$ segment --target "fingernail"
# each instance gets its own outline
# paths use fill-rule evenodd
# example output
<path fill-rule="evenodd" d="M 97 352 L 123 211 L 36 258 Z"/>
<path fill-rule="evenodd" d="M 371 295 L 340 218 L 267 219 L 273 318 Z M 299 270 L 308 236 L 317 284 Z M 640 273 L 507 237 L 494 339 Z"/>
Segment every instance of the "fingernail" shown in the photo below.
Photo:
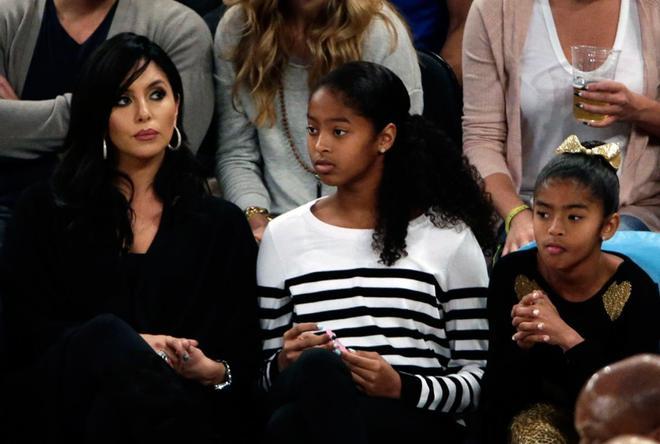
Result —
<path fill-rule="evenodd" d="M 537 329 L 539 330 L 543 330 L 544 326 L 544 323 L 542 322 L 537 324 Z"/>
<path fill-rule="evenodd" d="M 582 124 L 586 126 L 590 126 L 590 123 L 585 121 L 582 121 Z"/>
<path fill-rule="evenodd" d="M 184 353 L 182 357 L 183 361 L 186 362 L 190 360 L 190 356 L 186 353 Z"/>
<path fill-rule="evenodd" d="M 514 334 L 511 339 L 514 341 L 518 340 L 517 339 L 517 336 L 518 335 Z"/>
<path fill-rule="evenodd" d="M 582 93 L 578 91 L 579 92 L 574 92 L 574 95 L 578 97 L 581 97 L 582 95 Z"/>
<path fill-rule="evenodd" d="M 534 309 L 532 313 L 534 316 L 538 316 L 540 312 L 538 309 Z"/>
<path fill-rule="evenodd" d="M 355 350 L 351 348 L 348 348 L 349 351 L 353 353 L 355 353 Z"/>
<path fill-rule="evenodd" d="M 546 335 L 546 336 L 543 337 L 543 341 L 546 342 L 548 342 L 550 339 L 550 337 Z"/>
<path fill-rule="evenodd" d="M 339 356 L 340 354 L 341 356 L 341 350 L 337 348 L 336 347 L 333 351 L 335 354 Z"/>
<path fill-rule="evenodd" d="M 325 329 L 322 325 L 318 324 L 316 326 L 317 331 L 318 330 L 325 330 Z"/>

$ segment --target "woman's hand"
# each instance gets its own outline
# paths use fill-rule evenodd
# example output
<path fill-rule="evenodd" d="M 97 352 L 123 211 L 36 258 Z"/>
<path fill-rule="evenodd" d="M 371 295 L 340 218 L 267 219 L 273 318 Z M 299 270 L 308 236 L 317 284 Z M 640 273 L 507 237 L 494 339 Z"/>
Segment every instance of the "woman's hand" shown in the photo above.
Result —
<path fill-rule="evenodd" d="M 512 339 L 522 348 L 528 349 L 537 343 L 547 343 L 560 346 L 564 352 L 585 340 L 561 318 L 556 308 L 549 299 L 546 294 L 541 291 L 535 291 L 525 296 L 518 304 L 513 307 L 511 314 L 512 318 L 512 324 L 517 330 Z"/>
<path fill-rule="evenodd" d="M 0 75 L 0 99 L 13 100 L 17 100 L 19 99 L 11 85 L 8 81 L 4 76 Z"/>
<path fill-rule="evenodd" d="M 225 381 L 226 368 L 224 364 L 209 358 L 204 354 L 202 350 L 195 346 L 190 347 L 189 358 L 183 361 L 178 373 L 185 378 L 198 381 L 204 385 L 219 384 Z"/>
<path fill-rule="evenodd" d="M 261 242 L 264 232 L 269 222 L 269 220 L 265 215 L 261 214 L 254 214 L 249 217 L 248 221 L 252 231 L 253 235 L 257 242 Z"/>
<path fill-rule="evenodd" d="M 192 347 L 197 347 L 198 343 L 195 339 L 177 338 L 166 335 L 161 335 L 139 334 L 155 352 L 165 360 L 165 362 L 177 371 L 179 371 L 182 365 L 189 359 Z"/>
<path fill-rule="evenodd" d="M 601 105 L 583 103 L 578 106 L 588 112 L 605 115 L 605 119 L 598 121 L 591 121 L 587 123 L 590 126 L 599 128 L 608 126 L 618 121 L 633 122 L 637 121 L 642 111 L 648 106 L 652 104 L 652 100 L 632 92 L 622 83 L 610 80 L 605 80 L 588 84 L 585 89 L 577 92 L 579 96 L 585 99 L 605 102 Z"/>
<path fill-rule="evenodd" d="M 504 247 L 502 253 L 503 256 L 518 250 L 523 246 L 535 240 L 533 228 L 533 213 L 528 209 L 522 211 L 511 220 L 510 229 L 509 233 L 507 235 Z"/>
<path fill-rule="evenodd" d="M 399 373 L 381 356 L 377 352 L 352 351 L 347 352 L 342 352 L 341 356 L 343 360 L 350 369 L 353 380 L 363 392 L 370 396 L 379 397 L 384 397 L 398 399 L 401 397 L 401 379 Z"/>
<path fill-rule="evenodd" d="M 303 323 L 295 326 L 285 332 L 283 338 L 284 342 L 282 350 L 278 353 L 277 362 L 279 370 L 282 371 L 297 360 L 301 353 L 307 349 L 317 347 L 325 348 L 329 350 L 333 350 L 333 344 L 330 337 L 325 333 L 315 334 L 315 332 L 319 332 L 320 328 L 314 323 Z"/>

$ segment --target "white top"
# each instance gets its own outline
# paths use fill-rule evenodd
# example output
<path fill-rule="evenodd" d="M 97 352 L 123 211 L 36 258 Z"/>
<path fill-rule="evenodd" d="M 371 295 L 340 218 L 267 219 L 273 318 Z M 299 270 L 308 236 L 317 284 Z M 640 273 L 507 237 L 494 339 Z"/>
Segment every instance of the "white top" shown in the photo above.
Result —
<path fill-rule="evenodd" d="M 488 279 L 484 257 L 472 231 L 464 225 L 452 228 L 438 228 L 424 215 L 410 222 L 406 241 L 408 254 L 390 267 L 379 263 L 379 255 L 371 248 L 373 230 L 344 228 L 328 224 L 316 218 L 311 211 L 314 201 L 278 217 L 268 225 L 260 246 L 257 273 L 265 365 L 262 383 L 266 389 L 277 374 L 275 358 L 282 345 L 282 334 L 295 323 L 315 322 L 334 331 L 346 347 L 380 353 L 402 376 L 402 402 L 419 408 L 448 412 L 462 411 L 477 404 L 488 345 L 488 325 L 486 313 L 486 294 Z"/>
<path fill-rule="evenodd" d="M 573 117 L 572 67 L 563 53 L 548 0 L 535 0 L 531 19 L 521 61 L 521 113 L 523 176 L 521 195 L 524 200 L 530 200 L 537 175 L 543 167 L 554 155 L 554 150 L 568 135 L 575 134 L 583 141 L 594 140 L 619 143 L 624 153 L 631 130 L 631 124 L 619 122 L 602 129 L 585 126 Z M 639 19 L 636 0 L 621 0 L 618 26 L 613 48 L 621 51 L 615 76 L 615 80 L 624 84 L 632 91 L 639 94 L 643 93 L 643 62 Z"/>

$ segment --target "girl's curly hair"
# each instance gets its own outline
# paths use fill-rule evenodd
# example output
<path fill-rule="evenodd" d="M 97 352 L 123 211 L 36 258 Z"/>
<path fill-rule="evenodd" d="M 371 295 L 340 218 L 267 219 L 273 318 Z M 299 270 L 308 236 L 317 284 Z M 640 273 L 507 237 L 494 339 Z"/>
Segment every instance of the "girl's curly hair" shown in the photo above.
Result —
<path fill-rule="evenodd" d="M 437 227 L 459 227 L 464 224 L 471 229 L 484 251 L 491 252 L 495 243 L 494 235 L 496 219 L 491 202 L 476 171 L 458 149 L 444 133 L 421 116 L 409 114 L 410 102 L 408 93 L 402 81 L 386 67 L 368 62 L 351 62 L 333 71 L 322 79 L 315 89 L 326 88 L 338 94 L 345 104 L 372 122 L 377 133 L 390 123 L 397 127 L 397 135 L 393 145 L 385 154 L 383 174 L 379 190 L 377 205 L 377 222 L 373 238 L 373 249 L 379 253 L 381 262 L 390 266 L 406 254 L 406 241 L 408 225 L 411 219 L 425 212 Z"/>

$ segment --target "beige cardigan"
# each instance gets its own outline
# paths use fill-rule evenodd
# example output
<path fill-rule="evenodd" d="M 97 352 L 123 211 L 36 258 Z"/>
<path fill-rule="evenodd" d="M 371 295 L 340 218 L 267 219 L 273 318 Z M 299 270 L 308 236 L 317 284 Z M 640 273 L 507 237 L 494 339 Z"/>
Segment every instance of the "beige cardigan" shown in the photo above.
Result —
<path fill-rule="evenodd" d="M 510 176 L 516 188 L 520 189 L 522 174 L 521 126 L 520 107 L 520 61 L 532 12 L 534 0 L 474 0 L 466 24 L 463 46 L 464 115 L 463 120 L 464 140 L 464 152 L 483 177 L 502 172 Z M 633 215 L 641 219 L 654 231 L 660 231 L 660 141 L 633 126 L 624 162 L 620 194 L 621 212 Z M 644 60 L 644 95 L 658 100 L 660 91 L 660 0 L 636 0 L 638 4 Z"/>

